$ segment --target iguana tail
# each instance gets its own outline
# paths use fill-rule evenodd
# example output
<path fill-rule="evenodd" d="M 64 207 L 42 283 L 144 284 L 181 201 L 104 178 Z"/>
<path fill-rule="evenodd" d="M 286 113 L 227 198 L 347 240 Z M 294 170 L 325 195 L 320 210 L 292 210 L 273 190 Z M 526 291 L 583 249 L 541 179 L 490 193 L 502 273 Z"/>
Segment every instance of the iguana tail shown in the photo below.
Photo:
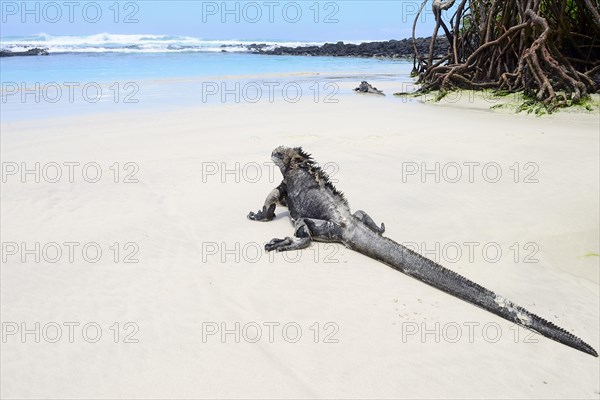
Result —
<path fill-rule="evenodd" d="M 507 320 L 537 332 L 546 337 L 596 357 L 598 357 L 598 353 L 589 345 L 580 339 L 561 328 L 485 288 L 405 247 L 362 226 L 358 226 L 353 229 L 348 229 L 343 242 L 349 247 L 354 250 L 386 264 L 404 273 L 443 291 L 495 314 Z"/>

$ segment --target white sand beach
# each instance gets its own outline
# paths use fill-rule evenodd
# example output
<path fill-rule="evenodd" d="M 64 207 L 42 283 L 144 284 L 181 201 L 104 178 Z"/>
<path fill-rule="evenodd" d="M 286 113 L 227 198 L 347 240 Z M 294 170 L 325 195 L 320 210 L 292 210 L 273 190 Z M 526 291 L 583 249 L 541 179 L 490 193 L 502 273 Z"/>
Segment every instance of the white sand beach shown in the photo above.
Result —
<path fill-rule="evenodd" d="M 387 228 L 385 235 L 401 243 L 417 245 L 422 253 L 580 337 L 596 349 L 600 349 L 599 147 L 600 119 L 598 114 L 560 113 L 542 117 L 491 111 L 474 103 L 445 106 L 398 98 L 354 94 L 350 84 L 343 84 L 335 104 L 305 96 L 299 102 L 269 101 L 193 105 L 164 110 L 154 108 L 2 123 L 1 150 L 3 169 L 1 204 L 3 259 L 1 274 L 1 397 L 18 399 L 181 398 L 297 398 L 600 398 L 600 363 L 596 358 L 530 332 L 339 245 L 314 243 L 310 249 L 289 254 L 266 254 L 261 246 L 273 238 L 293 235 L 286 209 L 278 207 L 276 220 L 262 224 L 245 218 L 249 211 L 256 211 L 282 177 L 270 162 L 271 151 L 279 145 L 302 146 L 328 171 L 355 211 L 362 209 Z M 373 82 L 388 94 L 399 89 L 392 81 Z M 22 174 L 22 167 L 34 168 L 40 162 L 40 173 Z M 71 261 L 65 244 L 75 242 Z"/>

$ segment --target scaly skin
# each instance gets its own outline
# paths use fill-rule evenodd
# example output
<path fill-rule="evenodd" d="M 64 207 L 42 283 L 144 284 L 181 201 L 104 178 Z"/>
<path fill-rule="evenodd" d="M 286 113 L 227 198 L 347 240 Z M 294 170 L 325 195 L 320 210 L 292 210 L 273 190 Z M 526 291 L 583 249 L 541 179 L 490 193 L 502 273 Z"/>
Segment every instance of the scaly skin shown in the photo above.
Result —
<path fill-rule="evenodd" d="M 281 184 L 269 194 L 262 209 L 256 213 L 250 212 L 247 218 L 257 221 L 271 221 L 274 217 L 277 204 L 287 206 L 295 228 L 295 236 L 282 239 L 273 239 L 264 246 L 267 251 L 284 251 L 302 249 L 308 247 L 312 241 L 338 242 L 356 251 L 386 264 L 397 270 L 517 324 L 537 332 L 551 339 L 596 357 L 597 353 L 592 347 L 577 337 L 551 323 L 487 289 L 383 236 L 385 226 L 378 227 L 369 215 L 362 211 L 352 214 L 345 198 L 331 183 L 327 176 L 301 148 L 279 147 L 272 152 L 272 159 L 280 169 L 284 178 Z"/>
<path fill-rule="evenodd" d="M 367 93 L 381 95 L 385 96 L 385 95 L 382 91 L 377 89 L 367 82 L 363 80 L 359 86 L 353 90 L 359 93 Z"/>

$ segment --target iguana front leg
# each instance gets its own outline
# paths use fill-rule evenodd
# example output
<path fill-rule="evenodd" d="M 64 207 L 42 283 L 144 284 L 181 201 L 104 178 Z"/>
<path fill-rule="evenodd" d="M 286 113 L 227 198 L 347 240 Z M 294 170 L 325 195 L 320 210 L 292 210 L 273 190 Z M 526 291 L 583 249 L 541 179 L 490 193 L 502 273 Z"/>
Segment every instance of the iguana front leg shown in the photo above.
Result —
<path fill-rule="evenodd" d="M 340 226 L 330 221 L 305 218 L 303 218 L 296 221 L 295 226 L 295 232 L 294 237 L 287 237 L 284 239 L 273 239 L 265 245 L 265 250 L 269 252 L 274 250 L 278 252 L 303 249 L 309 246 L 313 240 L 317 240 L 327 242 L 340 242 L 342 238 L 342 232 Z"/>
<path fill-rule="evenodd" d="M 284 181 L 277 188 L 273 189 L 266 199 L 262 209 L 255 213 L 251 211 L 247 216 L 250 220 L 267 222 L 272 220 L 275 216 L 274 212 L 278 203 L 284 206 L 288 205 L 287 204 L 287 188 Z"/>

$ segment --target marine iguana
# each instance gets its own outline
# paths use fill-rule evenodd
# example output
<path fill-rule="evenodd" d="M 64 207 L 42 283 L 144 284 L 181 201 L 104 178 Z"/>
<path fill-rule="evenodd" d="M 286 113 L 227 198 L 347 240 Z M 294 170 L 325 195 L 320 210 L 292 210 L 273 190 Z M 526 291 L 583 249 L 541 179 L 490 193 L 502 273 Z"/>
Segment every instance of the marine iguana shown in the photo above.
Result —
<path fill-rule="evenodd" d="M 382 92 L 384 91 L 379 90 L 375 87 L 374 87 L 366 81 L 362 81 L 359 86 L 359 87 L 355 88 L 354 91 L 360 93 L 367 93 L 381 95 L 385 96 L 386 95 Z"/>
<path fill-rule="evenodd" d="M 277 204 L 287 206 L 295 229 L 294 237 L 272 240 L 265 245 L 265 251 L 286 251 L 306 248 L 314 241 L 342 243 L 349 248 L 386 264 L 399 271 L 519 325 L 537 332 L 546 337 L 596 357 L 597 353 L 591 346 L 563 329 L 460 275 L 383 236 L 385 225 L 378 226 L 368 214 L 363 211 L 358 211 L 352 214 L 348 203 L 343 194 L 334 187 L 327 175 L 302 148 L 290 148 L 281 146 L 272 151 L 272 159 L 282 172 L 283 182 L 269 194 L 261 211 L 248 213 L 248 218 L 255 221 L 271 221 L 274 217 Z"/>

